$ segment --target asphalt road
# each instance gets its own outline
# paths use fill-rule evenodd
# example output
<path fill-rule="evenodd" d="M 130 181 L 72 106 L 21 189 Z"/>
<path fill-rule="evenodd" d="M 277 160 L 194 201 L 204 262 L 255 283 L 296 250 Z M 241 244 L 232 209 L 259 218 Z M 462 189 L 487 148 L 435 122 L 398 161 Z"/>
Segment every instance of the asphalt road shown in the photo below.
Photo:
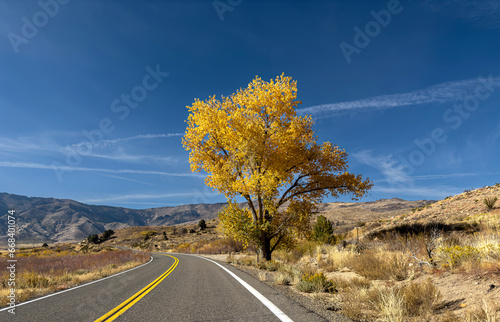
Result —
<path fill-rule="evenodd" d="M 275 313 L 280 311 L 282 320 L 290 319 L 294 321 L 326 321 L 325 319 L 294 302 L 265 284 L 245 273 L 229 265 L 219 263 L 249 285 L 264 297 L 264 302 L 269 301 L 278 309 L 274 312 L 239 282 L 229 273 L 215 263 L 192 255 L 170 254 L 179 259 L 178 264 L 174 258 L 154 253 L 152 262 L 132 271 L 73 290 L 16 307 L 15 316 L 5 311 L 0 312 L 0 321 L 94 321 L 104 316 L 125 301 L 130 300 L 123 306 L 127 309 L 119 315 L 110 315 L 111 319 L 118 321 L 281 321 Z M 134 295 L 143 297 L 134 302 Z"/>

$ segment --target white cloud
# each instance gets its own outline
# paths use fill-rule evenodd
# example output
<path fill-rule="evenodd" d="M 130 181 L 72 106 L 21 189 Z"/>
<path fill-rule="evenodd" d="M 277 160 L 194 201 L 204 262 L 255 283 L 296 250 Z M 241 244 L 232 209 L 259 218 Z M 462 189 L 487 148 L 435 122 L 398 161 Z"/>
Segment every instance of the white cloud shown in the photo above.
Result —
<path fill-rule="evenodd" d="M 90 199 L 81 202 L 90 203 L 115 202 L 122 202 L 131 203 L 132 200 L 142 200 L 147 201 L 153 199 L 164 199 L 185 197 L 200 198 L 201 193 L 203 198 L 219 196 L 217 192 L 199 192 L 196 188 L 192 192 L 178 193 L 154 194 L 138 194 L 122 195 L 110 196 L 102 198 Z"/>
<path fill-rule="evenodd" d="M 26 168 L 48 170 L 54 170 L 65 171 L 72 172 L 70 171 L 89 172 L 103 173 L 120 174 L 133 174 L 156 175 L 166 176 L 187 177 L 197 177 L 204 178 L 205 175 L 198 173 L 176 173 L 160 171 L 148 170 L 119 169 L 88 168 L 82 167 L 59 166 L 42 164 L 29 162 L 0 162 L 0 167 L 15 168 Z"/>
<path fill-rule="evenodd" d="M 183 133 L 164 133 L 162 134 L 144 134 L 128 137 L 110 140 L 99 140 L 95 142 L 91 142 L 90 140 L 80 142 L 66 147 L 62 149 L 63 153 L 73 153 L 73 151 L 77 151 L 81 156 L 114 160 L 122 162 L 138 163 L 165 162 L 174 162 L 178 159 L 171 157 L 166 157 L 154 155 L 150 155 L 132 154 L 125 152 L 125 148 L 121 145 L 124 143 L 136 140 L 151 140 L 161 138 L 166 138 L 183 136 Z"/>
<path fill-rule="evenodd" d="M 96 142 L 92 142 L 88 140 L 77 143 L 72 145 L 74 148 L 78 148 L 84 146 L 83 149 L 88 148 L 92 149 L 101 148 L 105 148 L 118 143 L 127 142 L 134 140 L 147 140 L 161 138 L 177 137 L 185 135 L 184 133 L 165 133 L 161 134 L 145 134 L 128 137 L 110 140 L 99 140 Z"/>
<path fill-rule="evenodd" d="M 403 183 L 408 184 L 412 182 L 411 177 L 406 174 L 403 169 L 403 166 L 401 166 L 399 161 L 395 160 L 392 155 L 380 155 L 376 156 L 372 155 L 372 151 L 368 150 L 364 150 L 359 152 L 351 154 L 358 162 L 368 165 L 375 168 L 381 172 L 385 177 L 387 182 L 391 184 Z"/>
<path fill-rule="evenodd" d="M 416 196 L 420 198 L 433 199 L 441 199 L 451 195 L 455 195 L 462 192 L 459 188 L 446 186 L 432 187 L 431 188 L 425 187 L 407 187 L 403 186 L 393 187 L 385 187 L 377 185 L 372 188 L 372 192 L 378 192 L 392 195 L 393 196 L 405 196 L 407 195 L 412 196 Z"/>
<path fill-rule="evenodd" d="M 434 103 L 447 103 L 461 101 L 465 95 L 472 94 L 478 85 L 482 84 L 477 77 L 473 79 L 447 82 L 439 84 L 420 90 L 405 93 L 377 96 L 358 100 L 319 105 L 300 109 L 296 112 L 301 115 L 308 114 L 316 116 L 325 117 L 338 115 L 353 111 L 382 110 L 400 107 L 425 104 Z M 493 86 L 500 87 L 500 77 L 493 77 L 489 76 L 488 80 Z"/>

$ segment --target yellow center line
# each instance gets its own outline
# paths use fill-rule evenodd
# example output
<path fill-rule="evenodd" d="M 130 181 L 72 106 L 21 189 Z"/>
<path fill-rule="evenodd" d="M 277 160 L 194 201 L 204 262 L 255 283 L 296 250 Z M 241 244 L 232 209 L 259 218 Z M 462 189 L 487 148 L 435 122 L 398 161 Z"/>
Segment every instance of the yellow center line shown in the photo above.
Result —
<path fill-rule="evenodd" d="M 112 321 L 122 314 L 126 311 L 141 299 L 153 289 L 167 277 L 176 267 L 179 261 L 176 257 L 169 255 L 163 255 L 168 256 L 174 259 L 174 263 L 169 269 L 156 279 L 138 292 L 101 317 L 94 322 L 108 321 Z"/>

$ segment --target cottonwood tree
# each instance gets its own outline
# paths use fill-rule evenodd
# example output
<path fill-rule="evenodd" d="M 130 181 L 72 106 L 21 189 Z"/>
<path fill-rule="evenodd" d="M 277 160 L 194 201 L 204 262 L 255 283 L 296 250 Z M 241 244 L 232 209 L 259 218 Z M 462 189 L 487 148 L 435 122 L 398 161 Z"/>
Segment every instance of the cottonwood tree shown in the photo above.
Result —
<path fill-rule="evenodd" d="M 329 142 L 319 143 L 312 129 L 313 123 L 311 116 L 298 116 L 295 109 L 301 102 L 297 100 L 297 83 L 290 78 L 282 75 L 266 83 L 257 77 L 246 87 L 229 96 L 218 99 L 214 96 L 202 101 L 197 98 L 189 109 L 188 125 L 183 141 L 184 147 L 190 152 L 189 157 L 192 171 L 204 171 L 208 173 L 204 183 L 227 196 L 228 204 L 219 214 L 222 229 L 226 234 L 246 243 L 252 241 L 261 248 L 263 258 L 270 260 L 272 252 L 280 245 L 291 245 L 294 239 L 310 231 L 310 218 L 316 204 L 329 194 L 335 197 L 344 194 L 352 194 L 354 199 L 360 197 L 373 186 L 369 179 L 348 172 L 347 153 Z M 246 207 L 239 207 L 236 197 L 242 197 L 246 202 Z"/>

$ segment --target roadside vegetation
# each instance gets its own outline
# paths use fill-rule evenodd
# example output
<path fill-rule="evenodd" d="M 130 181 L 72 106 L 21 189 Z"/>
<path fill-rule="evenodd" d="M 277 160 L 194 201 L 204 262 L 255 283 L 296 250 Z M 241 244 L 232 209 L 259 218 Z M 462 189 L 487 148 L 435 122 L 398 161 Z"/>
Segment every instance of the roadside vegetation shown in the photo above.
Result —
<path fill-rule="evenodd" d="M 247 246 L 228 237 L 208 241 L 200 240 L 179 244 L 170 250 L 177 252 L 208 254 L 225 254 L 213 257 L 231 263 L 252 272 L 260 280 L 285 287 L 289 291 L 326 302 L 329 310 L 339 312 L 357 321 L 500 321 L 500 209 L 488 206 L 483 200 L 500 194 L 500 185 L 465 192 L 411 211 L 388 220 L 358 223 L 357 228 L 347 230 L 341 226 L 336 226 L 324 216 L 318 216 L 307 238 L 300 239 L 293 247 L 274 250 L 273 260 L 267 261 L 257 257 L 256 246 Z"/>
<path fill-rule="evenodd" d="M 16 272 L 15 285 L 17 302 L 22 302 L 32 298 L 66 289 L 129 269 L 149 261 L 151 255 L 146 252 L 134 252 L 130 250 L 117 250 L 111 247 L 98 247 L 85 244 L 79 246 L 67 244 L 49 247 L 22 248 L 16 252 Z M 0 305 L 7 305 L 9 291 L 12 286 L 8 285 L 8 270 L 3 270 L 0 274 L 0 296 L 1 300 Z M 2 254 L 0 261 L 1 267 L 8 267 L 6 254 Z"/>

